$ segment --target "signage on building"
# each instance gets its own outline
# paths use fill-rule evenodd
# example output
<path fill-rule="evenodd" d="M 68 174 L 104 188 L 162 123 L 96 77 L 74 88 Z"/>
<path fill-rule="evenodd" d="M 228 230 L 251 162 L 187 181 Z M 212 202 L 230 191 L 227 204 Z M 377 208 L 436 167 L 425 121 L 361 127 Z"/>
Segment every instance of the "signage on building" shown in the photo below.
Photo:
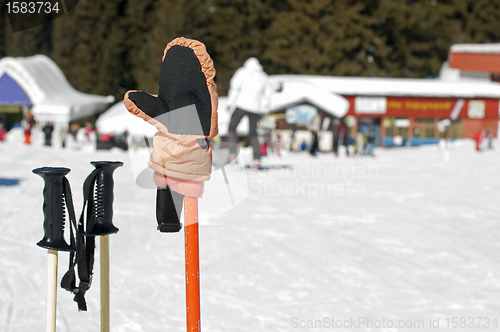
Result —
<path fill-rule="evenodd" d="M 311 105 L 303 104 L 304 105 L 299 105 L 286 109 L 286 121 L 288 124 L 292 124 L 307 125 L 317 116 L 318 112 L 317 108 Z"/>
<path fill-rule="evenodd" d="M 401 118 L 415 117 L 420 118 L 448 118 L 453 117 L 453 119 L 464 118 L 466 117 L 465 99 L 437 98 L 400 97 L 387 97 L 387 109 L 386 116 Z M 463 109 L 464 109 L 463 113 L 459 112 Z"/>
<path fill-rule="evenodd" d="M 266 129 L 275 129 L 276 127 L 276 117 L 271 115 L 265 115 L 267 116 L 263 116 L 258 122 L 257 125 L 259 128 Z"/>
<path fill-rule="evenodd" d="M 386 112 L 383 114 L 378 114 L 372 113 L 360 114 L 359 109 L 366 99 L 355 96 L 346 96 L 351 105 L 348 115 L 354 115 L 357 119 L 359 124 L 375 123 L 379 124 L 383 127 L 402 126 L 406 127 L 407 123 L 402 123 L 401 121 L 393 122 L 392 119 L 409 119 L 416 122 L 429 123 L 424 121 L 432 120 L 433 125 L 442 119 L 448 119 L 451 121 L 461 121 L 481 119 L 498 119 L 500 115 L 500 100 L 495 98 L 487 98 L 475 97 L 477 98 L 435 97 L 399 96 L 386 96 Z M 462 128 L 458 125 L 461 128 L 459 133 L 453 134 L 465 137 L 472 137 L 471 129 L 467 126 Z M 432 128 L 436 130 L 446 128 L 442 124 L 439 128 L 429 124 L 429 133 Z M 370 107 L 368 101 L 362 109 L 366 110 Z M 418 132 L 414 134 L 418 137 Z M 375 101 L 376 98 L 370 98 Z M 371 109 L 375 109 L 374 105 Z M 494 130 L 492 125 L 491 130 Z"/>
<path fill-rule="evenodd" d="M 385 114 L 387 110 L 387 99 L 384 97 L 355 97 L 355 113 L 362 114 Z"/>
<path fill-rule="evenodd" d="M 482 100 L 470 100 L 468 104 L 468 117 L 470 118 L 477 119 L 481 119 L 485 117 L 485 102 Z"/>
<path fill-rule="evenodd" d="M 390 109 L 402 110 L 403 109 L 409 111 L 420 111 L 424 112 L 433 111 L 451 111 L 454 105 L 453 101 L 447 100 L 437 101 L 433 100 L 429 101 L 423 100 L 390 100 L 388 103 L 387 108 Z"/>

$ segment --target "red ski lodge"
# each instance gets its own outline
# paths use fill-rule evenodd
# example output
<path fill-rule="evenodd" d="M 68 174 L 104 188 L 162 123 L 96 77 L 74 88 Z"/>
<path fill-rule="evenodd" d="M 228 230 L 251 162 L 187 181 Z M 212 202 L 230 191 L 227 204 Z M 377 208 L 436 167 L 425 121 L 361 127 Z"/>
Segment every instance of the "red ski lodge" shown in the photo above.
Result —
<path fill-rule="evenodd" d="M 430 93 L 422 93 L 418 96 L 412 95 L 409 90 L 402 95 L 389 92 L 384 96 L 348 95 L 342 95 L 349 101 L 350 106 L 347 116 L 351 115 L 356 118 L 357 126 L 354 126 L 351 132 L 351 138 L 357 130 L 374 129 L 380 140 L 380 145 L 388 147 L 394 145 L 393 138 L 398 135 L 402 136 L 404 141 L 408 145 L 416 145 L 437 143 L 440 138 L 445 136 L 451 138 L 472 138 L 482 130 L 486 130 L 496 137 L 498 127 L 499 115 L 500 83 L 497 94 L 486 94 L 480 91 L 473 95 L 470 94 L 471 90 L 462 94 L 453 94 L 445 92 L 446 85 L 437 82 L 428 86 L 436 89 Z M 399 82 L 402 87 L 409 82 Z M 380 88 L 385 87 L 382 82 Z"/>
<path fill-rule="evenodd" d="M 388 147 L 395 146 L 394 136 L 402 136 L 404 145 L 416 145 L 437 143 L 441 137 L 456 138 L 472 138 L 482 130 L 486 130 L 496 137 L 498 126 L 500 107 L 500 44 L 456 44 L 450 49 L 449 62 L 444 63 L 438 79 L 416 79 L 320 76 L 294 75 L 272 75 L 271 80 L 285 85 L 294 82 L 298 82 L 314 86 L 343 97 L 350 103 L 346 115 L 350 129 L 350 136 L 354 137 L 359 129 L 366 132 L 367 129 L 375 131 L 377 145 Z M 318 108 L 318 114 L 323 117 L 336 118 L 317 105 L 311 104 Z M 332 130 L 332 125 L 327 129 Z"/>

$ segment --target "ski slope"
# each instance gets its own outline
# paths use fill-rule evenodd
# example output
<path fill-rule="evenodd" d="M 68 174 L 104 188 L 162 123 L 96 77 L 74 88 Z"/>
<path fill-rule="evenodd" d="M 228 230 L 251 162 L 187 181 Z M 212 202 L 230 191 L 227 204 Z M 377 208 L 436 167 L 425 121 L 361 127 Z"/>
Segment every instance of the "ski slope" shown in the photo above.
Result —
<path fill-rule="evenodd" d="M 282 157 L 269 156 L 262 163 L 273 168 L 254 172 L 235 164 L 225 166 L 238 206 L 231 208 L 220 170 L 216 172 L 200 203 L 200 253 L 202 331 L 246 332 L 269 331 L 456 331 L 451 327 L 452 319 L 472 318 L 474 326 L 470 331 L 491 331 L 499 329 L 484 323 L 500 315 L 500 226 L 497 219 L 500 214 L 500 153 L 498 149 L 475 153 L 472 140 L 456 141 L 450 159 L 446 162 L 436 146 L 375 151 L 377 158 L 335 158 L 329 153 L 314 158 L 305 153 L 286 154 Z M 42 191 L 44 181 L 31 170 L 43 166 L 64 166 L 72 169 L 68 175 L 78 216 L 81 210 L 83 181 L 93 168 L 91 160 L 120 160 L 126 164 L 115 171 L 114 223 L 121 231 L 110 236 L 111 282 L 111 330 L 115 332 L 152 331 L 185 331 L 184 248 L 183 233 L 161 234 L 155 228 L 155 190 L 137 187 L 131 154 L 120 151 L 99 151 L 65 150 L 7 142 L 0 145 L 0 332 L 43 331 L 45 322 L 46 250 L 35 245 L 43 236 Z M 88 312 L 79 312 L 71 294 L 58 288 L 57 330 L 74 332 L 99 331 L 99 255 L 96 249 L 95 280 L 86 295 Z M 59 253 L 59 280 L 67 269 L 68 253 Z M 327 326 L 331 319 L 345 321 L 342 328 Z M 373 325 L 362 325 L 360 319 L 371 320 Z M 438 320 L 440 328 L 430 326 Z M 394 326 L 403 321 L 407 327 Z"/>

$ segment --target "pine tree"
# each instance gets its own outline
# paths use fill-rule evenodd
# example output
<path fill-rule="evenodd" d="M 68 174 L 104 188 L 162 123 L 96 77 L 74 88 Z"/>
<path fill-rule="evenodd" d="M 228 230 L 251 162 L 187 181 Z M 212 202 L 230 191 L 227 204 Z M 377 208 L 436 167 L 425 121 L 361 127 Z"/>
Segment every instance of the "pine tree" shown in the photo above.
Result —
<path fill-rule="evenodd" d="M 77 90 L 88 93 L 96 93 L 99 79 L 99 67 L 102 60 L 102 52 L 104 28 L 106 23 L 102 22 L 101 18 L 103 5 L 101 1 L 80 1 L 78 5 L 68 13 L 54 21 L 55 29 L 54 37 L 56 41 L 52 55 L 54 60 L 60 67 L 65 74 L 69 81 Z"/>
<path fill-rule="evenodd" d="M 18 56 L 24 57 L 39 54 L 44 54 L 49 55 L 52 48 L 52 21 L 39 26 L 19 32 L 13 33 L 9 26 L 4 29 L 4 42 L 6 55 L 17 57 Z"/>
<path fill-rule="evenodd" d="M 123 85 L 129 85 L 132 79 L 130 72 L 127 68 L 128 40 L 128 27 L 124 19 L 126 15 L 126 0 L 108 0 L 106 1 L 82 1 L 70 12 L 54 21 L 54 39 L 56 40 L 52 54 L 53 58 L 63 71 L 72 85 L 82 92 L 105 95 L 111 94 L 121 99 L 125 89 Z"/>
<path fill-rule="evenodd" d="M 465 41 L 475 43 L 496 43 L 500 42 L 500 1 L 480 0 L 455 0 L 456 16 L 462 18 L 462 29 Z"/>
<path fill-rule="evenodd" d="M 8 28 L 7 22 L 7 18 L 5 10 L 5 6 L 1 5 L 1 2 L 0 4 L 0 58 L 6 56 L 6 32 L 9 27 Z"/>
<path fill-rule="evenodd" d="M 278 8 L 284 1 L 260 0 L 214 0 L 206 3 L 204 7 L 200 7 L 203 11 L 200 15 L 199 24 L 207 28 L 197 28 L 198 33 L 194 35 L 206 44 L 207 48 L 213 59 L 217 72 L 216 80 L 220 94 L 224 95 L 228 92 L 230 78 L 234 73 L 249 57 L 254 56 L 260 60 L 266 70 L 268 66 L 264 56 L 267 40 L 267 32 L 272 23 Z"/>
<path fill-rule="evenodd" d="M 130 25 L 130 32 L 128 37 L 129 59 L 130 66 L 129 70 L 133 76 L 136 86 L 129 86 L 128 89 L 138 89 L 152 93 L 156 93 L 158 89 L 158 79 L 163 53 L 167 43 L 176 37 L 176 23 L 179 18 L 179 14 L 177 10 L 177 1 L 171 0 L 166 0 L 162 1 L 153 1 L 129 2 L 128 12 Z"/>
<path fill-rule="evenodd" d="M 381 65 L 388 52 L 381 38 L 377 38 L 369 27 L 372 19 L 363 14 L 367 6 L 361 1 L 337 0 L 288 0 L 289 9 L 278 13 L 268 33 L 268 40 L 265 59 L 271 63 L 271 68 L 277 73 L 329 75 L 369 76 L 384 75 Z"/>
<path fill-rule="evenodd" d="M 130 67 L 127 43 L 130 28 L 125 20 L 126 14 L 126 5 L 124 0 L 107 0 L 103 6 L 103 14 L 101 17 L 104 22 L 109 22 L 108 25 L 103 27 L 102 38 L 102 44 L 100 53 L 101 61 L 99 67 L 99 78 L 95 92 L 101 94 L 112 94 L 118 99 L 122 99 L 127 86 L 134 84 L 131 72 L 128 70 Z"/>
<path fill-rule="evenodd" d="M 385 43 L 390 49 L 387 59 L 387 71 L 389 76 L 400 77 L 424 77 L 437 74 L 442 63 L 447 57 L 447 53 L 450 46 L 449 37 L 452 33 L 451 12 L 448 4 L 434 0 L 401 0 L 399 1 L 379 1 L 379 6 L 374 12 L 375 19 L 373 28 L 377 34 L 385 39 Z"/>

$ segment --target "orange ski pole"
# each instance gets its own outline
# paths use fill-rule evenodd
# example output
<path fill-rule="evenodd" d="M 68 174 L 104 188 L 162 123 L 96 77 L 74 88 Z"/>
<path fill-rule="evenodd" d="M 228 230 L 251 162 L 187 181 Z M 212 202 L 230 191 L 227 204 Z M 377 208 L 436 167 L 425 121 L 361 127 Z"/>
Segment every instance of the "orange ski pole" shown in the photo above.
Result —
<path fill-rule="evenodd" d="M 201 331 L 200 309 L 200 285 L 199 262 L 198 226 L 198 199 L 193 197 L 184 197 L 184 204 L 185 226 L 185 263 L 186 295 L 186 310 L 187 332 L 197 332 Z"/>

